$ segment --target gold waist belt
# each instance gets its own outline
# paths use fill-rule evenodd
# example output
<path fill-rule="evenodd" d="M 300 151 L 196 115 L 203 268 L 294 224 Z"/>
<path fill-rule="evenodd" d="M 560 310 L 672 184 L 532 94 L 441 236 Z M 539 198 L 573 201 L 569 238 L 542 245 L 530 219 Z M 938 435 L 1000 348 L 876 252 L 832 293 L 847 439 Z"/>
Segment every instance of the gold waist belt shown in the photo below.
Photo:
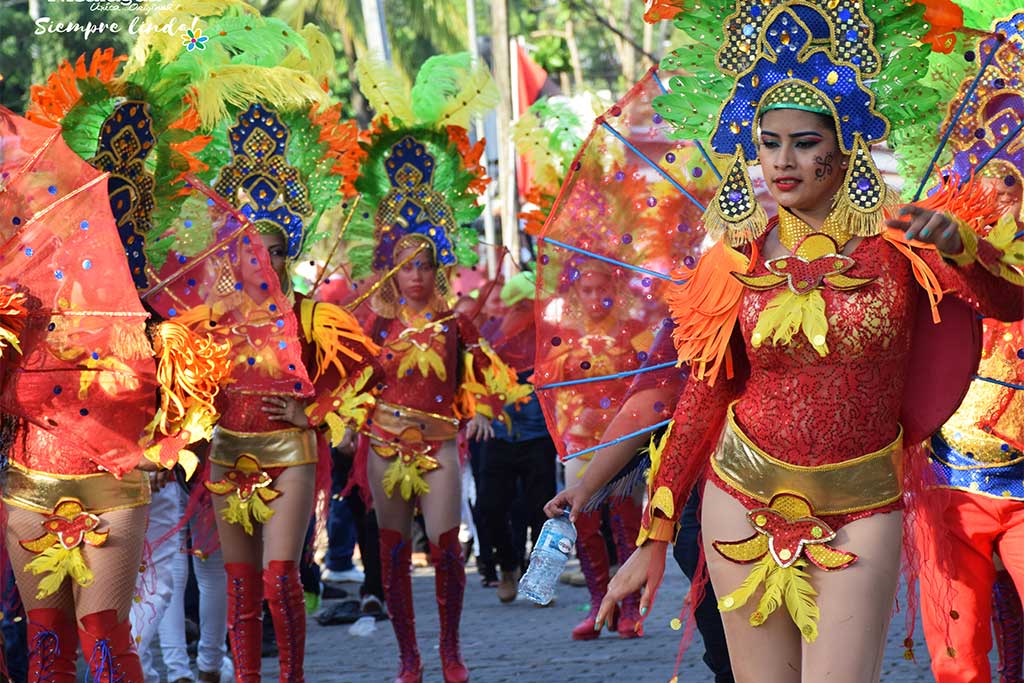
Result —
<path fill-rule="evenodd" d="M 448 441 L 454 439 L 458 432 L 459 423 L 458 419 L 430 413 L 379 401 L 373 415 L 373 427 L 383 433 L 396 436 L 403 440 L 414 442 L 433 441 Z M 382 440 L 376 437 L 376 441 Z"/>
<path fill-rule="evenodd" d="M 228 430 L 219 426 L 215 428 L 211 444 L 210 461 L 228 468 L 234 467 L 239 457 L 247 455 L 256 460 L 262 468 L 274 468 L 298 466 L 317 462 L 318 458 L 315 432 L 309 429 L 287 429 L 270 432 L 256 433 L 241 433 Z"/>
<path fill-rule="evenodd" d="M 735 489 L 766 504 L 778 493 L 794 493 L 808 500 L 815 515 L 831 515 L 852 513 L 876 508 L 898 501 L 902 494 L 901 444 L 902 428 L 894 441 L 880 450 L 839 463 L 808 467 L 794 465 L 778 460 L 759 448 L 744 434 L 735 422 L 734 404 L 729 406 L 727 423 L 712 461 L 713 471 L 725 482 Z"/>
<path fill-rule="evenodd" d="M 62 475 L 31 470 L 11 461 L 2 485 L 2 500 L 8 504 L 22 509 L 51 515 L 62 499 L 77 499 L 89 513 L 97 514 L 149 504 L 151 497 L 150 481 L 147 473 L 137 470 L 130 471 L 120 480 L 107 473 L 80 475 Z"/>

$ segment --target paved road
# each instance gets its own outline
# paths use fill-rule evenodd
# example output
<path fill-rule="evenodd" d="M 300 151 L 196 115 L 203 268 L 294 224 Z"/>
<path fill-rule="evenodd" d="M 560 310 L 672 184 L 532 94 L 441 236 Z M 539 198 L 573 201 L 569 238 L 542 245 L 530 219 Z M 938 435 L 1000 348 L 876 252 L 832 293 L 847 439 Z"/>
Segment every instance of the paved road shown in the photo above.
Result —
<path fill-rule="evenodd" d="M 674 564 L 669 562 L 666 580 L 646 627 L 646 637 L 628 642 L 606 633 L 597 641 L 571 642 L 569 632 L 586 611 L 588 595 L 585 589 L 560 585 L 555 606 L 541 609 L 522 599 L 508 605 L 499 604 L 493 589 L 483 589 L 474 570 L 470 568 L 463 621 L 464 655 L 475 683 L 586 683 L 625 679 L 631 683 L 666 683 L 672 674 L 680 633 L 670 629 L 669 622 L 677 615 L 687 582 Z M 309 683 L 390 683 L 397 669 L 397 648 L 388 622 L 379 622 L 377 631 L 365 638 L 349 635 L 347 626 L 322 627 L 310 619 L 307 645 L 306 678 Z M 433 577 L 430 569 L 416 570 L 414 588 L 418 630 L 425 666 L 425 683 L 441 683 L 437 646 L 438 620 L 433 595 Z M 927 653 L 918 645 L 918 663 L 902 659 L 902 616 L 898 616 L 890 634 L 882 678 L 883 683 L 903 683 L 932 681 L 927 668 Z M 713 681 L 700 659 L 703 649 L 699 639 L 685 654 L 680 676 L 681 683 L 700 683 Z M 264 681 L 277 680 L 275 662 L 266 659 Z"/>

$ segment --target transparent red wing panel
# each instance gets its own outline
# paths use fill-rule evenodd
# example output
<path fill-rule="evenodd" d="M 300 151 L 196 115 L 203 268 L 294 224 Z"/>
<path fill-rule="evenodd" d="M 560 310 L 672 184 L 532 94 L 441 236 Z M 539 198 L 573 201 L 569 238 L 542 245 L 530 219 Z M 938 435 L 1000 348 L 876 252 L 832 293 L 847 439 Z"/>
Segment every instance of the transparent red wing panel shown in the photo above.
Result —
<path fill-rule="evenodd" d="M 625 407 L 637 431 L 669 418 L 686 374 L 673 366 L 674 355 L 664 333 L 658 348 L 654 342 L 670 321 L 664 296 L 679 265 L 692 266 L 701 253 L 704 240 L 700 217 L 717 186 L 717 176 L 696 143 L 670 139 L 668 127 L 651 108 L 651 100 L 663 91 L 653 70 L 599 120 L 576 158 L 543 230 L 539 250 L 535 383 L 548 424 L 562 457 L 601 444 L 610 420 Z"/>
<path fill-rule="evenodd" d="M 150 345 L 144 331 L 147 314 L 136 295 L 108 204 L 106 178 L 75 155 L 55 131 L 33 124 L 0 107 L 0 176 L 4 188 L 0 195 L 0 281 L 27 294 L 29 317 L 21 338 L 22 355 L 5 348 L 7 362 L 2 397 L 2 409 L 55 431 L 87 453 L 97 463 L 118 474 L 135 466 L 141 453 L 137 443 L 155 409 L 155 368 Z"/>
<path fill-rule="evenodd" d="M 283 294 L 260 238 L 253 226 L 211 190 L 196 179 L 192 178 L 182 213 L 177 222 L 148 255 L 152 288 L 142 295 L 144 302 L 165 319 L 176 319 L 231 345 L 233 361 L 232 381 L 224 391 L 312 395 L 313 388 L 302 362 L 298 325 L 292 309 L 292 302 Z"/>

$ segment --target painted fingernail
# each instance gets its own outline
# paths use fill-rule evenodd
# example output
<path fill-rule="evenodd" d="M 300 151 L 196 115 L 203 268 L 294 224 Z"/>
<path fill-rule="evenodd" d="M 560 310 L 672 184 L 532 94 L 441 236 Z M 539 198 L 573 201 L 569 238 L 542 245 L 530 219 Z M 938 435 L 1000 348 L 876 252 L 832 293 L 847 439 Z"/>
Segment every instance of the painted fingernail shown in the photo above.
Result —
<path fill-rule="evenodd" d="M 908 241 L 909 240 L 913 239 L 913 233 L 910 229 L 905 233 L 905 237 Z"/>
<path fill-rule="evenodd" d="M 645 616 L 648 610 L 649 609 L 645 606 L 640 608 L 640 614 L 641 616 Z"/>
<path fill-rule="evenodd" d="M 602 627 L 602 622 L 600 621 L 596 621 L 594 626 L 594 630 L 596 631 L 600 631 Z"/>

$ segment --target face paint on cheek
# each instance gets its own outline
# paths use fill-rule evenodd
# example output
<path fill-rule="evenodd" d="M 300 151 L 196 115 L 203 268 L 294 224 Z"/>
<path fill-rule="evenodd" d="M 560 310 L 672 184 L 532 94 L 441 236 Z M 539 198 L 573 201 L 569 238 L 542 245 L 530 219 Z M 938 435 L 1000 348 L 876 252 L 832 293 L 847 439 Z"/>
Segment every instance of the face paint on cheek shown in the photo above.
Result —
<path fill-rule="evenodd" d="M 823 182 L 832 176 L 833 170 L 833 153 L 831 151 L 823 157 L 819 156 L 815 157 L 815 177 L 818 182 Z"/>

